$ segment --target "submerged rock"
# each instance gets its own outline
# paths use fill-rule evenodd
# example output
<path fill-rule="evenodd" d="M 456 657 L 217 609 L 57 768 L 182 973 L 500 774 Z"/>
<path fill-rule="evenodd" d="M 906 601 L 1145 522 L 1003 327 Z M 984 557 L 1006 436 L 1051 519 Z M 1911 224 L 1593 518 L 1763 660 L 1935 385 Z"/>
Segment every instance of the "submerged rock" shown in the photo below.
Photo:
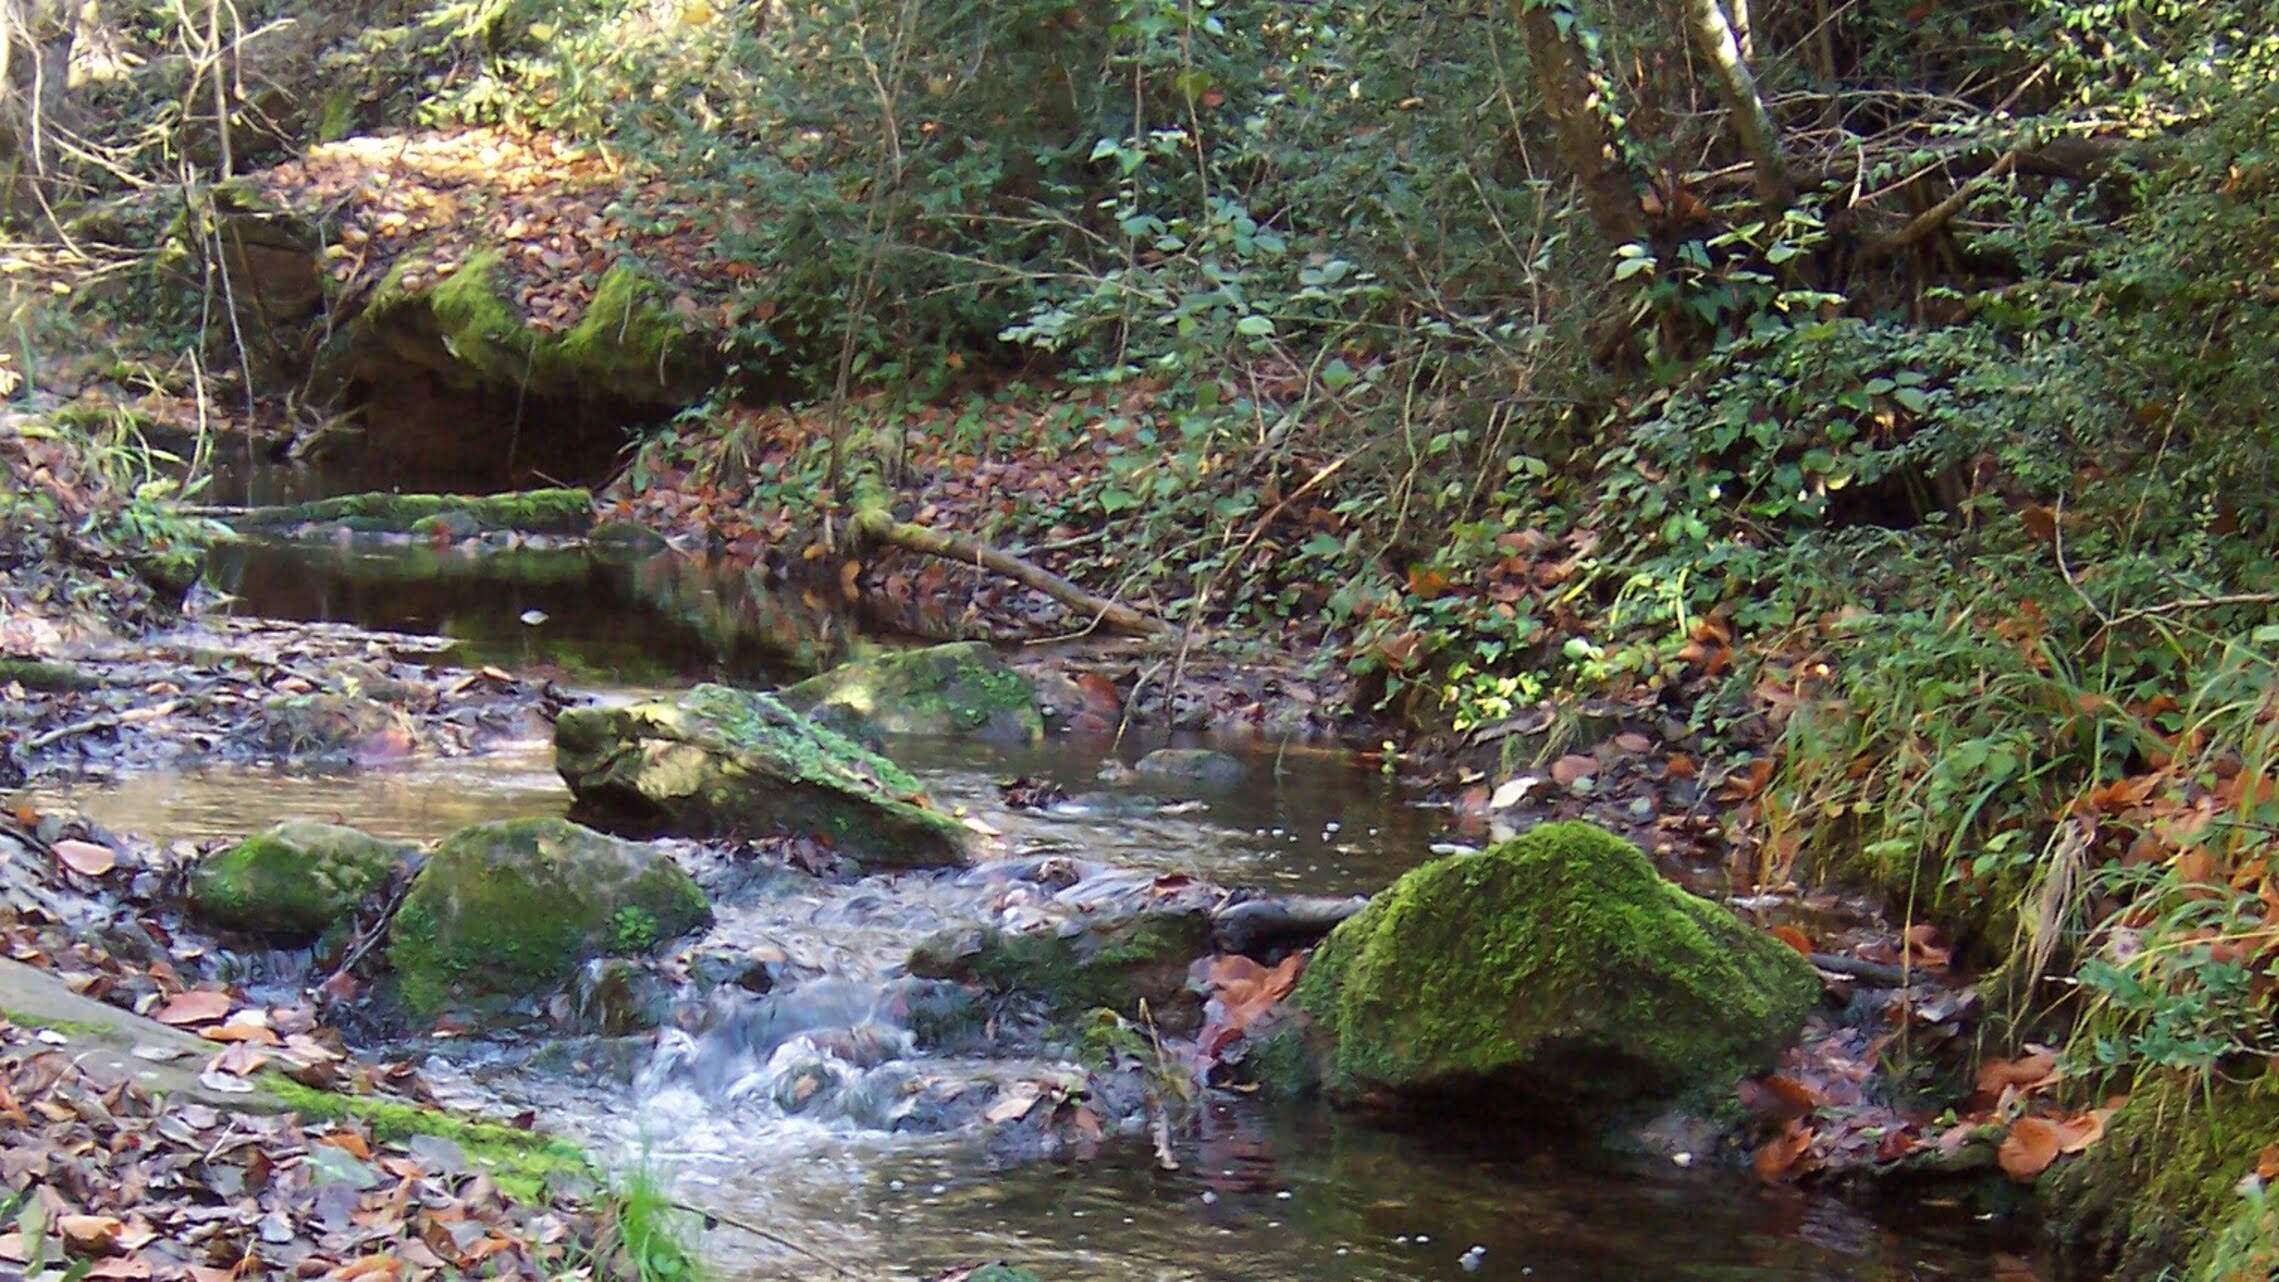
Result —
<path fill-rule="evenodd" d="M 367 893 L 382 883 L 395 865 L 411 856 L 416 847 L 379 839 L 352 828 L 302 820 L 288 820 L 205 859 L 191 875 L 189 904 L 198 916 L 221 927 L 288 939 L 306 939 L 320 934 L 354 910 Z"/>
<path fill-rule="evenodd" d="M 1665 881 L 1635 846 L 1589 824 L 1554 822 L 1477 855 L 1446 857 L 1412 871 L 1336 930 L 1316 952 L 1292 1000 L 1317 1022 L 1323 1083 L 1333 1098 L 1486 1094 L 1509 1097 L 1517 1108 L 1583 1111 L 1719 1088 L 1768 1065 L 1793 1040 L 1821 988 L 1806 959 L 1771 936 L 1750 929 L 1724 908 Z"/>
<path fill-rule="evenodd" d="M 583 961 L 596 956 L 642 953 L 711 919 L 702 889 L 673 860 L 651 847 L 624 842 L 558 819 L 528 819 L 478 825 L 458 831 L 439 843 L 416 878 L 392 925 L 389 954 L 405 1004 L 416 1014 L 431 1015 L 458 999 L 511 998 L 533 994 L 567 981 Z"/>
<path fill-rule="evenodd" d="M 1177 749 L 1167 748 L 1148 753 L 1134 765 L 1134 773 L 1144 780 L 1183 788 L 1230 789 L 1241 783 L 1248 770 L 1240 760 L 1225 753 L 1204 749 Z"/>
<path fill-rule="evenodd" d="M 569 709 L 556 722 L 556 767 L 584 808 L 593 814 L 700 835 L 806 835 L 823 839 L 865 864 L 906 867 L 963 863 L 971 836 L 961 823 L 934 808 L 918 782 L 889 760 L 787 708 L 771 695 L 703 684 L 683 696 L 624 707 Z"/>
<path fill-rule="evenodd" d="M 1212 951 L 1212 929 L 1208 914 L 1197 911 L 1143 911 L 1112 918 L 1065 923 L 1057 929 L 1011 931 L 988 927 L 951 928 L 932 935 L 918 945 L 906 965 L 910 975 L 975 985 L 1001 994 L 1034 996 L 1057 1015 L 1105 1007 L 1130 1014 L 1145 1001 L 1155 1021 L 1176 1032 L 1192 1029 L 1200 1013 L 1200 999 L 1187 986 L 1188 969 L 1196 958 Z"/>
<path fill-rule="evenodd" d="M 828 712 L 891 734 L 969 737 L 996 743 L 1025 744 L 1042 739 L 1044 728 L 1036 690 L 1027 678 L 1007 667 L 985 642 L 968 642 L 895 653 L 849 663 L 781 690 L 778 696 L 786 706 L 823 719 Z"/>

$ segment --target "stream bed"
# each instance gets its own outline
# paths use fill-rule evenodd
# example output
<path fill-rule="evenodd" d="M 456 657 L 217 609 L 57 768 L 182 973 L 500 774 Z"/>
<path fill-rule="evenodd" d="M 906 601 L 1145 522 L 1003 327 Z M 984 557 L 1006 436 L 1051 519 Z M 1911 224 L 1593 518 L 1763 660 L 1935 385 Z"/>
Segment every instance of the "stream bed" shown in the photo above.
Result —
<path fill-rule="evenodd" d="M 785 959 L 773 989 L 650 1037 L 563 1043 L 452 1038 L 406 1048 L 446 1100 L 540 1118 L 619 1167 L 653 1170 L 685 1200 L 723 1213 L 705 1246 L 723 1279 L 832 1277 L 815 1259 L 738 1229 L 758 1225 L 860 1278 L 917 1282 L 958 1264 L 1001 1257 L 1054 1279 L 1118 1282 L 1260 1279 L 1353 1282 L 1422 1278 L 1790 1280 L 2055 1279 L 2026 1226 L 1982 1219 L 1940 1202 L 1853 1204 L 1829 1194 L 1760 1187 L 1744 1172 L 1580 1155 L 1543 1136 L 1483 1135 L 1459 1118 L 1400 1133 L 1325 1111 L 1272 1108 L 1237 1093 L 1206 1094 L 1166 1166 L 1145 1134 L 1107 1135 L 1095 1146 L 1013 1146 L 953 1103 L 969 1086 L 1081 1072 L 1049 1060 L 1006 1062 L 920 1048 L 892 994 L 909 947 L 934 929 L 981 919 L 1008 894 L 1002 875 L 909 872 L 835 883 L 780 869 L 742 882 L 698 946 L 768 951 Z M 670 555 L 635 565 L 605 564 L 577 552 L 496 554 L 243 544 L 217 559 L 211 577 L 236 613 L 438 633 L 462 642 L 447 661 L 543 672 L 577 692 L 613 698 L 713 677 L 763 684 L 828 663 L 845 648 L 853 626 L 817 605 Z M 1442 814 L 1413 804 L 1396 782 L 1342 754 L 1312 748 L 1250 753 L 1243 787 L 1199 798 L 1153 797 L 1118 768 L 1155 743 L 1050 744 L 1032 752 L 904 742 L 890 750 L 942 798 L 995 826 L 1016 857 L 1067 859 L 1091 885 L 1170 874 L 1296 893 L 1343 895 L 1376 891 L 1446 839 Z M 427 840 L 473 822 L 562 812 L 569 804 L 544 742 L 525 741 L 479 756 L 320 775 L 242 768 L 155 774 L 46 789 L 42 800 L 160 840 L 228 839 L 291 816 L 349 823 L 382 836 Z M 1040 811 L 1009 809 L 998 784 L 1014 776 L 1052 780 L 1069 799 Z"/>

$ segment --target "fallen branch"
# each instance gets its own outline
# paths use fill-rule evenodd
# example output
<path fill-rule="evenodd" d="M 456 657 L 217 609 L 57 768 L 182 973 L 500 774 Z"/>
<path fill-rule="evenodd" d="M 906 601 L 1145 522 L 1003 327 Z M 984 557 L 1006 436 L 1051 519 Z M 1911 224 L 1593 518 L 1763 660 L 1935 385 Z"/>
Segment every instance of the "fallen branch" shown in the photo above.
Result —
<path fill-rule="evenodd" d="M 2218 608 L 2241 605 L 2279 604 L 2279 593 L 2264 592 L 2209 596 L 2180 600 L 2129 610 L 2107 619 L 2100 632 L 2140 619 L 2201 609 Z"/>
<path fill-rule="evenodd" d="M 2013 151 L 2004 154 L 1987 169 L 1959 186 L 1944 199 L 1921 214 L 1892 236 L 1868 246 L 1864 254 L 1871 259 L 1891 255 L 1920 242 L 1940 230 L 1972 199 L 1986 187 L 2007 175 L 2018 163 L 2020 152 Z"/>
<path fill-rule="evenodd" d="M 847 1268 L 815 1252 L 750 1221 L 722 1211 L 675 1200 L 674 1206 L 681 1211 L 698 1216 L 710 1227 L 715 1224 L 724 1224 L 790 1251 L 846 1277 L 859 1276 Z"/>
<path fill-rule="evenodd" d="M 1898 989 L 1908 987 L 1911 976 L 1901 967 L 1843 955 L 1820 953 L 1811 953 L 1808 958 L 1811 965 L 1822 971 L 1857 979 L 1874 987 Z"/>
<path fill-rule="evenodd" d="M 1098 624 L 1129 635 L 1163 639 L 1172 633 L 1169 625 L 1129 605 L 1096 595 L 1060 575 L 966 535 L 897 520 L 880 504 L 858 507 L 850 526 L 858 544 L 880 543 L 984 568 L 1020 583 L 1094 619 Z"/>

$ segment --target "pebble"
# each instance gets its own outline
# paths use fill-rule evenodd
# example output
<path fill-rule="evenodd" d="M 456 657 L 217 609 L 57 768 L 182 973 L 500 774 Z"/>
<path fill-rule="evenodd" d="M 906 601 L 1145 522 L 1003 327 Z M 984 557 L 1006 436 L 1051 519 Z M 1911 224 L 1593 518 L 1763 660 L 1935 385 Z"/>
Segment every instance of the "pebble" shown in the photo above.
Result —
<path fill-rule="evenodd" d="M 1673 1163 L 1681 1168 L 1690 1168 L 1694 1162 L 1694 1155 L 1689 1152 L 1679 1152 L 1672 1156 Z"/>
<path fill-rule="evenodd" d="M 1485 1247 L 1476 1243 L 1459 1257 L 1459 1264 L 1466 1272 L 1476 1272 L 1480 1267 L 1486 1253 Z"/>
<path fill-rule="evenodd" d="M 1325 823 L 1324 829 L 1326 834 L 1334 834 L 1341 831 L 1341 824 L 1337 822 L 1333 821 Z"/>
<path fill-rule="evenodd" d="M 1205 1191 L 1200 1196 L 1200 1200 L 1206 1205 L 1215 1205 L 1219 1200 L 1218 1195 L 1213 1191 Z"/>
<path fill-rule="evenodd" d="M 1293 1198 L 1293 1193 L 1288 1190 L 1283 1190 L 1276 1193 L 1277 1200 L 1289 1200 Z"/>

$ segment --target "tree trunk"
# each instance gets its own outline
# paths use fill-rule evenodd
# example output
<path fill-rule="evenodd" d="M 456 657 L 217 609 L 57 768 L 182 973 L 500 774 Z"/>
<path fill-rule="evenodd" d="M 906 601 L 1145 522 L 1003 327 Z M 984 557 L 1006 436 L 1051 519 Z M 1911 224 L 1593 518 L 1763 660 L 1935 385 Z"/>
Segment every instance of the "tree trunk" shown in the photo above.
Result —
<path fill-rule="evenodd" d="M 1778 130 L 1759 92 L 1736 35 L 1720 0 L 1686 0 L 1687 21 L 1696 50 L 1709 66 L 1716 92 L 1727 108 L 1754 167 L 1759 198 L 1769 215 L 1785 212 L 1793 195 Z"/>
<path fill-rule="evenodd" d="M 1549 0 L 1513 0 L 1538 90 L 1554 128 L 1562 158 L 1578 177 L 1587 209 L 1602 234 L 1616 246 L 1641 241 L 1645 234 L 1638 188 L 1600 109 L 1599 88 L 1593 84 L 1582 54 L 1559 26 Z"/>

